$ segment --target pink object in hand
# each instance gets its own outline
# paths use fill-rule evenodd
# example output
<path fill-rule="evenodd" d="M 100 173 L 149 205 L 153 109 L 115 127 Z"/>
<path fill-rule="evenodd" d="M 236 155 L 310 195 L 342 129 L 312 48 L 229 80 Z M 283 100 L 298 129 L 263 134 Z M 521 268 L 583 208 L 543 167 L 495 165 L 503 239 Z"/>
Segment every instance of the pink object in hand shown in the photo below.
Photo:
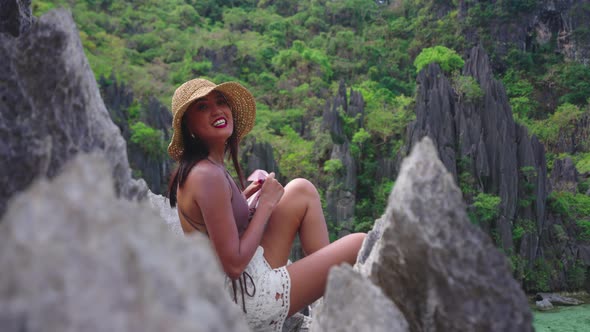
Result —
<path fill-rule="evenodd" d="M 249 181 L 255 181 L 262 180 L 264 181 L 268 175 L 268 172 L 264 171 L 266 170 L 257 169 L 246 179 Z"/>
<path fill-rule="evenodd" d="M 246 179 L 249 181 L 260 181 L 261 183 L 267 178 L 268 174 L 265 170 L 257 169 Z M 259 189 L 258 191 L 248 198 L 247 200 L 250 211 L 251 216 L 253 215 L 257 206 L 259 201 L 260 191 Z"/>

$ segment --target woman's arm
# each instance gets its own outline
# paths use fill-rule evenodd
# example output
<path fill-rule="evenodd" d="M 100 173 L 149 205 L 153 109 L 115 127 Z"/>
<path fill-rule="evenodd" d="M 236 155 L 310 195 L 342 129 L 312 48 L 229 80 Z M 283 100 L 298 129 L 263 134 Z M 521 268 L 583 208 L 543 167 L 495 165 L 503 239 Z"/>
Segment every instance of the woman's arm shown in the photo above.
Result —
<path fill-rule="evenodd" d="M 186 185 L 190 186 L 194 201 L 198 204 L 208 231 L 209 237 L 218 255 L 225 273 L 232 279 L 238 278 L 252 258 L 261 240 L 267 222 L 273 210 L 283 193 L 283 187 L 274 179 L 274 175 L 262 184 L 261 200 L 256 212 L 248 227 L 240 239 L 231 207 L 231 192 L 226 175 L 219 167 L 208 163 L 198 163 L 189 174 Z"/>

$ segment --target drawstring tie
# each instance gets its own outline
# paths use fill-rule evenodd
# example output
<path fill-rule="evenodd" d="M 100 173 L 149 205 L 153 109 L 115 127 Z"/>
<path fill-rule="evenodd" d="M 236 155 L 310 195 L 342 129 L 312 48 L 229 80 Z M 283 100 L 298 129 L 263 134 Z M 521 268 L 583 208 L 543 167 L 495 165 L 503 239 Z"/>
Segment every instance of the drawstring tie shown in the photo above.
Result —
<path fill-rule="evenodd" d="M 242 297 L 242 301 L 243 309 L 244 313 L 248 313 L 245 306 L 245 294 L 252 298 L 256 292 L 256 287 L 253 280 L 252 276 L 248 272 L 244 271 L 241 276 L 237 279 L 239 282 Z M 234 296 L 234 301 L 237 305 L 238 301 L 237 299 L 236 280 L 232 279 L 232 284 Z M 253 288 L 251 294 L 248 289 L 248 284 L 246 278 L 249 278 Z"/>

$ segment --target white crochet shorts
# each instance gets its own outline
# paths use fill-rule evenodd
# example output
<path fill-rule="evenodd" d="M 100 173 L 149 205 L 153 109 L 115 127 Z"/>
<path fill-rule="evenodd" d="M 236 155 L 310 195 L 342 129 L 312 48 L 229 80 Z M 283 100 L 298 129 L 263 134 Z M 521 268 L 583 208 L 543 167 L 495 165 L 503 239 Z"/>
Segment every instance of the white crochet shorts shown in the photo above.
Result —
<path fill-rule="evenodd" d="M 235 289 L 232 285 L 232 280 L 227 276 L 225 286 L 233 301 L 235 301 L 241 310 L 246 312 L 246 319 L 251 330 L 259 332 L 266 331 L 281 331 L 288 314 L 290 303 L 290 295 L 291 281 L 286 266 L 281 267 L 273 270 L 264 257 L 264 249 L 259 245 L 252 259 L 239 279 L 234 281 Z"/>

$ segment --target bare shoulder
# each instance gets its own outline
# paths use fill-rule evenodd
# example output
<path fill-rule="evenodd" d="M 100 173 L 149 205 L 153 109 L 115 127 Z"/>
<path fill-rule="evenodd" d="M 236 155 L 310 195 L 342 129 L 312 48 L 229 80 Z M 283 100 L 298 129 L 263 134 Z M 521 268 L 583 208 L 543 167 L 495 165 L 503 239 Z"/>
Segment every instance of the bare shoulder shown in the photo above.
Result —
<path fill-rule="evenodd" d="M 198 192 L 210 192 L 214 188 L 228 188 L 224 185 L 220 185 L 228 182 L 224 170 L 218 166 L 213 164 L 207 160 L 201 160 L 190 171 L 187 178 L 187 182 Z"/>

